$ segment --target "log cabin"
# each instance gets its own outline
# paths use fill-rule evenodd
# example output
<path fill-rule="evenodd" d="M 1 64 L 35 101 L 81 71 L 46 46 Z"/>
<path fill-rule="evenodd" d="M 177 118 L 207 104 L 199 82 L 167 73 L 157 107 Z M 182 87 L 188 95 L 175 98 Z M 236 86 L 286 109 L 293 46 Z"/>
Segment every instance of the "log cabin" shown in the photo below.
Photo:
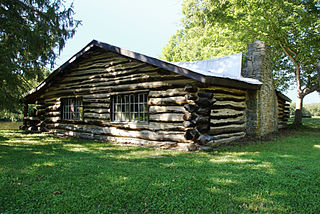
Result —
<path fill-rule="evenodd" d="M 37 87 L 25 94 L 23 99 L 24 107 L 24 130 L 46 132 L 53 133 L 59 135 L 114 142 L 121 144 L 133 144 L 137 145 L 188 150 L 207 150 L 220 145 L 236 141 L 247 136 L 262 137 L 285 126 L 289 115 L 288 103 L 292 100 L 274 89 L 272 70 L 270 66 L 270 59 L 269 50 L 264 42 L 258 41 L 248 44 L 248 51 L 243 61 L 242 53 L 210 60 L 173 63 L 154 58 L 94 40 L 52 73 Z M 28 114 L 28 106 L 31 104 L 36 106 L 36 110 L 33 115 Z"/>

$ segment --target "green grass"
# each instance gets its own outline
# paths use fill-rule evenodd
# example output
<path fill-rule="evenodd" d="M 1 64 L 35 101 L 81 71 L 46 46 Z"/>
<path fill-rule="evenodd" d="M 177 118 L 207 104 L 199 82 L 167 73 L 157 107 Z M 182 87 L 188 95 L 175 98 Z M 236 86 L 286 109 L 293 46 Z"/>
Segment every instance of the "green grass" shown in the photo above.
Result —
<path fill-rule="evenodd" d="M 19 129 L 19 126 L 23 125 L 22 124 L 22 122 L 0 122 L 0 130 L 8 130 Z"/>
<path fill-rule="evenodd" d="M 134 147 L 122 147 L 100 142 L 71 139 L 59 138 L 43 134 L 27 134 L 21 131 L 13 130 L 0 131 L 0 213 L 320 213 L 320 119 L 307 119 L 305 127 L 301 130 L 289 129 L 281 135 L 274 136 L 272 141 L 257 142 L 225 147 L 210 153 L 190 153 Z"/>

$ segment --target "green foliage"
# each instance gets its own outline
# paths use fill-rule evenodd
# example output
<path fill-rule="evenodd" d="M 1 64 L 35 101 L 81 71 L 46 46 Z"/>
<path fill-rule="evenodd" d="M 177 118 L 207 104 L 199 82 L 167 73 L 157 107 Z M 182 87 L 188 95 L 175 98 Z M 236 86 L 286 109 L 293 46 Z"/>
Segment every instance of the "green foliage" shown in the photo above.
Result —
<path fill-rule="evenodd" d="M 0 6 L 0 68 L 1 72 L 0 79 L 0 100 L 5 100 L 5 102 L 0 102 L 0 111 L 5 110 L 16 109 L 22 94 L 28 91 L 45 78 L 46 74 L 45 66 L 49 64 L 53 65 L 58 53 L 64 47 L 65 41 L 73 36 L 78 25 L 79 21 L 73 19 L 72 5 L 65 8 L 64 1 L 58 0 L 16 0 L 18 1 L 2 0 Z"/>
<path fill-rule="evenodd" d="M 18 111 L 16 110 L 13 111 L 4 109 L 5 110 L 0 111 L 0 121 L 22 121 L 23 119 L 23 113 L 21 108 L 19 108 Z"/>
<path fill-rule="evenodd" d="M 309 112 L 310 112 L 310 115 L 315 116 L 320 116 L 320 103 L 316 103 L 312 104 L 309 104 L 305 105 L 305 109 Z"/>
<path fill-rule="evenodd" d="M 184 0 L 182 6 L 182 11 L 183 15 L 182 24 L 183 28 L 177 31 L 175 35 L 172 36 L 167 45 L 163 48 L 162 53 L 164 59 L 168 61 L 185 61 L 202 60 L 238 53 L 246 49 L 246 43 L 248 40 L 240 34 L 225 26 L 224 23 L 212 22 L 204 17 L 204 8 L 201 8 L 201 4 L 205 2 L 197 1 Z"/>
<path fill-rule="evenodd" d="M 305 104 L 302 110 L 302 115 L 305 116 L 320 116 L 320 103 L 315 103 L 313 104 Z M 290 115 L 294 115 L 296 107 L 296 103 L 291 103 L 290 106 Z"/>
<path fill-rule="evenodd" d="M 250 0 L 246 1 L 240 0 L 183 0 L 183 15 L 182 24 L 183 28 L 172 37 L 167 45 L 163 50 L 163 58 L 170 61 L 183 61 L 203 59 L 209 58 L 241 51 L 246 48 L 246 43 L 256 40 L 262 40 L 271 46 L 274 74 L 276 78 L 277 87 L 283 90 L 287 89 L 292 83 L 296 83 L 300 92 L 306 95 L 317 89 L 319 92 L 318 76 L 316 66 L 320 57 L 320 5 L 318 0 L 299 1 Z"/>
<path fill-rule="evenodd" d="M 305 128 L 298 130 L 287 130 L 288 134 L 271 141 L 238 146 L 229 147 L 210 153 L 190 153 L 133 147 L 122 147 L 104 143 L 73 139 L 57 138 L 44 134 L 29 134 L 19 131 L 0 131 L 0 149 L 1 153 L 0 166 L 0 213 L 186 213 L 319 213 L 320 184 L 319 143 L 320 119 L 308 119 Z"/>

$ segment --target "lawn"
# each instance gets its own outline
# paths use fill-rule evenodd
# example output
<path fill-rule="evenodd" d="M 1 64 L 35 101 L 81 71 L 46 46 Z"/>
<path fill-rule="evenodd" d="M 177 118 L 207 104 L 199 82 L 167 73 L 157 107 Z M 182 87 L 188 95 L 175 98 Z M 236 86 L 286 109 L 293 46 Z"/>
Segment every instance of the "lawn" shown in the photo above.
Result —
<path fill-rule="evenodd" d="M 0 121 L 0 130 L 8 130 L 19 129 L 19 126 L 22 126 L 23 123 L 21 122 L 4 122 Z"/>
<path fill-rule="evenodd" d="M 305 119 L 307 125 L 301 130 L 290 129 L 268 141 L 247 143 L 241 146 L 237 145 L 225 147 L 209 153 L 197 152 L 191 153 L 134 147 L 115 146 L 107 143 L 54 137 L 46 134 L 29 134 L 16 130 L 0 130 L 0 213 L 252 213 L 320 213 L 320 119 Z"/>

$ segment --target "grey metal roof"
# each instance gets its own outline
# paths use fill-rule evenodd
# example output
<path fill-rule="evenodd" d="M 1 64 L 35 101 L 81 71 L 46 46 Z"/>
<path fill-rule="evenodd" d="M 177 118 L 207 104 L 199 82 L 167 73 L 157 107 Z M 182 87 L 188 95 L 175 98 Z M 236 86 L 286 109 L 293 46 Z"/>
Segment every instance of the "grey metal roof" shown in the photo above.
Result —
<path fill-rule="evenodd" d="M 242 62 L 242 53 L 239 53 L 231 55 L 217 58 L 207 60 L 197 61 L 178 62 L 174 64 L 179 66 L 193 71 L 206 76 L 226 78 L 236 80 L 242 81 L 251 84 L 255 84 L 260 85 L 262 84 L 259 80 L 251 78 L 245 78 L 241 76 Z"/>

